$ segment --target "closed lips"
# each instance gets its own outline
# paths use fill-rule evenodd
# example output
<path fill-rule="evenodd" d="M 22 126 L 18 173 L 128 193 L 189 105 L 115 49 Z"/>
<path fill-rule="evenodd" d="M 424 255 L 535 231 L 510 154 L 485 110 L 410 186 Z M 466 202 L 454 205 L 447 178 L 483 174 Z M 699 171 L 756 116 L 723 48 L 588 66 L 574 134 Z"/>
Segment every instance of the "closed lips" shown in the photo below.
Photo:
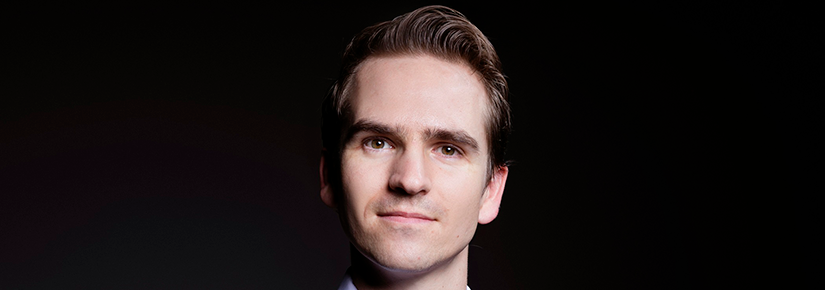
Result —
<path fill-rule="evenodd" d="M 425 215 L 417 213 L 403 212 L 397 211 L 395 212 L 379 213 L 378 216 L 383 217 L 394 217 L 410 219 L 416 219 L 429 221 L 433 221 L 436 220 Z"/>

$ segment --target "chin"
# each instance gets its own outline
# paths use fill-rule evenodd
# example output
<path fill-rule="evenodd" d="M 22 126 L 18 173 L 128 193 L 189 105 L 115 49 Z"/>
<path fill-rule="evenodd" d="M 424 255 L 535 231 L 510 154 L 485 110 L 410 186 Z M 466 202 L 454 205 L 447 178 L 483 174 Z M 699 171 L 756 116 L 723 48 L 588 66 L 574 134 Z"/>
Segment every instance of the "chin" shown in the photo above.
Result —
<path fill-rule="evenodd" d="M 414 273 L 425 272 L 438 266 L 450 259 L 448 257 L 444 257 L 437 251 L 433 249 L 419 245 L 409 245 L 406 247 L 398 247 L 398 245 L 388 245 L 368 245 L 363 249 L 359 249 L 362 254 L 374 263 L 387 270 L 399 272 Z"/>
<path fill-rule="evenodd" d="M 375 257 L 370 257 L 371 260 L 383 268 L 393 271 L 401 272 L 414 273 L 425 272 L 434 267 L 436 263 L 428 259 L 413 257 L 400 256 L 396 255 L 388 256 L 379 256 Z"/>

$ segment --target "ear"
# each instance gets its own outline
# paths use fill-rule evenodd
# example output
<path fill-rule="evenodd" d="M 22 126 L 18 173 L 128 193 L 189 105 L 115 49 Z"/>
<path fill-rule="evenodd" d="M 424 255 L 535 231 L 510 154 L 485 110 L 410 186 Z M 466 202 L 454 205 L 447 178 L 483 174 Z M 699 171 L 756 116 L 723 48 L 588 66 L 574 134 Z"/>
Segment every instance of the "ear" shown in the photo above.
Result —
<path fill-rule="evenodd" d="M 320 191 L 320 195 L 323 202 L 328 206 L 334 209 L 336 208 L 334 194 L 331 184 L 330 186 L 325 159 L 325 152 L 321 154 L 319 170 L 320 176 L 320 184 L 321 186 Z"/>
<path fill-rule="evenodd" d="M 487 224 L 493 221 L 497 217 L 503 193 L 508 175 L 509 169 L 507 166 L 501 166 L 494 171 L 482 197 L 478 221 L 481 224 Z"/>

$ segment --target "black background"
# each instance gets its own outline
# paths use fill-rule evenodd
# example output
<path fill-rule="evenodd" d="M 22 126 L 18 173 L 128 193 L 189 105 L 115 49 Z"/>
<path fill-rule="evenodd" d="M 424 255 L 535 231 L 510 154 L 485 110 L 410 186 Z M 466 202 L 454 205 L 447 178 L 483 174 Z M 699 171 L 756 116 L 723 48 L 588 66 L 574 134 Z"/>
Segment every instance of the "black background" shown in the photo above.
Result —
<path fill-rule="evenodd" d="M 335 289 L 348 265 L 348 246 L 334 212 L 323 205 L 318 196 L 317 166 L 320 149 L 320 102 L 337 73 L 339 56 L 350 37 L 363 27 L 415 9 L 422 4 L 278 4 L 251 6 L 215 2 L 189 5 L 31 6 L 6 10 L 3 100 L 0 133 L 0 189 L 2 193 L 0 286 L 5 289 Z M 484 31 L 497 48 L 510 82 L 515 124 L 508 156 L 513 162 L 498 220 L 480 227 L 471 245 L 469 284 L 473 289 L 665 289 L 740 285 L 744 281 L 761 283 L 781 276 L 756 274 L 768 258 L 795 256 L 792 248 L 775 255 L 766 250 L 768 237 L 798 237 L 779 212 L 789 208 L 782 194 L 792 190 L 773 166 L 779 158 L 765 152 L 788 152 L 775 142 L 787 96 L 813 94 L 798 87 L 781 85 L 789 65 L 816 50 L 797 39 L 823 39 L 806 28 L 805 17 L 790 17 L 783 7 L 743 5 L 579 4 L 451 4 Z M 821 76 L 821 58 L 805 58 L 808 68 L 820 68 L 799 84 Z M 804 113 L 794 120 L 808 122 Z"/>

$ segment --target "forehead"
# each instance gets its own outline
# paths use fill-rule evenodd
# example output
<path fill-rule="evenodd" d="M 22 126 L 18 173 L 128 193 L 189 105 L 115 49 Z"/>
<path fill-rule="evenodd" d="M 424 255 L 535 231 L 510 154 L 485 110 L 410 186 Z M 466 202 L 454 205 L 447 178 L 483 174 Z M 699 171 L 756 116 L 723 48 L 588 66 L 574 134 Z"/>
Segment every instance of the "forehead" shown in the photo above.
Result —
<path fill-rule="evenodd" d="M 427 55 L 404 56 L 371 57 L 362 63 L 356 75 L 356 83 L 351 102 L 355 121 L 367 120 L 375 121 L 413 131 L 422 131 L 435 128 L 454 130 L 464 130 L 479 141 L 485 140 L 481 146 L 486 148 L 485 127 L 487 104 L 486 91 L 478 75 L 470 68 L 462 63 L 450 62 Z"/>

